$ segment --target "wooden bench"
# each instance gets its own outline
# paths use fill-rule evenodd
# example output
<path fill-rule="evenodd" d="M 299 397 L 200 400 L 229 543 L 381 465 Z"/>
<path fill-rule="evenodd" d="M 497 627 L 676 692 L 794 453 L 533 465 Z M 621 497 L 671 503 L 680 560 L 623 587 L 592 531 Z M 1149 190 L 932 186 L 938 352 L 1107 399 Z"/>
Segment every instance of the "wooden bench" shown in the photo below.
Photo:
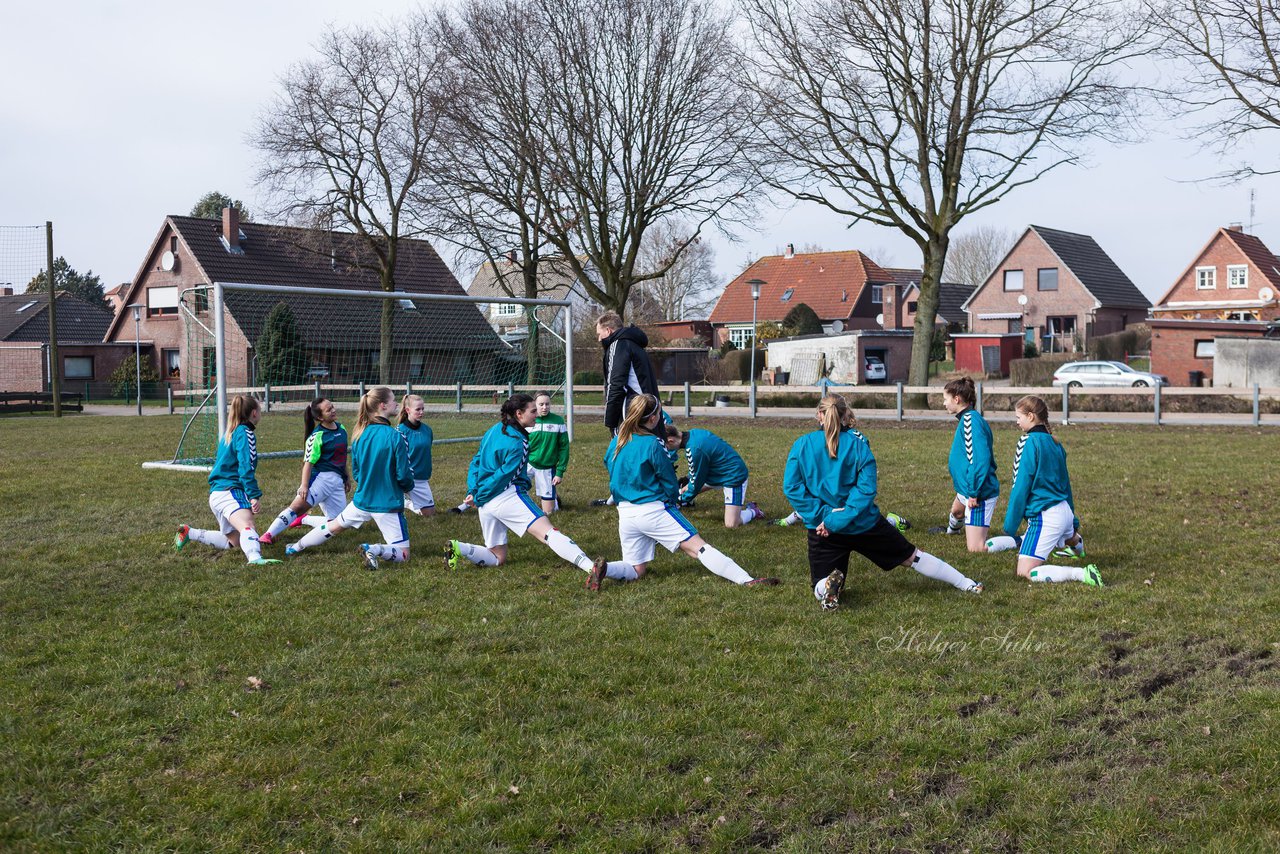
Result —
<path fill-rule="evenodd" d="M 54 409 L 53 393 L 49 392 L 0 392 L 0 414 L 50 412 Z M 83 412 L 83 393 L 60 392 L 61 408 L 65 411 Z"/>

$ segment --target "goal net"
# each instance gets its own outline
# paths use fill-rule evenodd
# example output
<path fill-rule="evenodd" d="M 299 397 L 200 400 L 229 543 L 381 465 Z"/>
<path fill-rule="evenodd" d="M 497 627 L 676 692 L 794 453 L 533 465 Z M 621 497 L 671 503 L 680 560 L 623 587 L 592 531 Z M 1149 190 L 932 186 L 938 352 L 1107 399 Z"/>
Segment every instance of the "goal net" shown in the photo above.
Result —
<path fill-rule="evenodd" d="M 386 384 L 399 396 L 410 392 L 424 397 L 429 413 L 494 413 L 494 402 L 513 391 L 545 390 L 562 399 L 566 420 L 572 432 L 572 353 L 565 343 L 573 323 L 569 301 L 277 286 L 247 283 L 221 283 L 184 290 L 179 299 L 179 318 L 185 329 L 181 351 L 169 374 L 178 381 L 185 418 L 172 460 L 143 463 L 148 468 L 205 469 L 211 466 L 231 398 L 240 393 L 256 396 L 268 411 L 301 410 L 317 396 L 331 399 L 343 411 L 352 413 L 367 388 Z M 488 320 L 500 312 L 506 319 L 517 313 L 527 321 L 517 334 L 498 334 Z M 261 457 L 299 455 L 300 449 Z"/>

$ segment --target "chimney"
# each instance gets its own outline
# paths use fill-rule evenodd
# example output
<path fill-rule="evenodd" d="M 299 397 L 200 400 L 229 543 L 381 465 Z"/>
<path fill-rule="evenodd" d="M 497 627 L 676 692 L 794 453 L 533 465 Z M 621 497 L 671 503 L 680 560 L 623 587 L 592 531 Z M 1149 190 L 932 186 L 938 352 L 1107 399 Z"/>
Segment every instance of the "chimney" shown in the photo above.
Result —
<path fill-rule="evenodd" d="M 514 249 L 510 249 L 507 258 L 510 264 L 515 265 L 517 262 L 517 251 Z"/>
<path fill-rule="evenodd" d="M 786 246 L 784 257 L 788 259 L 794 258 L 795 256 L 794 244 L 789 242 Z"/>
<path fill-rule="evenodd" d="M 1228 226 L 1228 230 L 1235 232 L 1243 233 L 1244 229 L 1242 223 L 1236 222 L 1232 223 Z"/>
<path fill-rule="evenodd" d="M 6 296 L 10 296 L 14 295 L 14 291 L 12 287 L 6 286 L 0 289 L 0 295 Z"/>
<path fill-rule="evenodd" d="M 902 326 L 901 305 L 898 294 L 898 289 L 896 285 L 887 284 L 882 287 L 882 298 L 883 328 L 887 330 L 897 329 Z"/>
<path fill-rule="evenodd" d="M 222 240 L 228 251 L 234 254 L 241 254 L 239 242 L 239 235 L 240 227 L 238 210 L 231 205 L 222 209 Z"/>

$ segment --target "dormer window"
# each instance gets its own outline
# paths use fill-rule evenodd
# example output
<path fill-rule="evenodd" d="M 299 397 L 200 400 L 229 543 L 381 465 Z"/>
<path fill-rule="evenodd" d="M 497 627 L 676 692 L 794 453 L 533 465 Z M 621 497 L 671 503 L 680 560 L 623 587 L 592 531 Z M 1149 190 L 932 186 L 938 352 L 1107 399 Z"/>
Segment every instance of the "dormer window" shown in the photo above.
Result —
<path fill-rule="evenodd" d="M 780 302 L 788 302 L 792 297 L 794 293 L 794 288 L 787 288 L 783 293 L 780 298 Z"/>
<path fill-rule="evenodd" d="M 870 297 L 871 303 L 877 305 L 882 304 L 883 300 L 883 285 L 871 285 L 871 295 Z"/>
<path fill-rule="evenodd" d="M 417 306 L 411 299 L 399 299 L 398 303 L 401 309 L 405 311 L 417 311 Z"/>
<path fill-rule="evenodd" d="M 1248 269 L 1247 265 L 1228 265 L 1227 269 L 1228 277 L 1228 289 L 1242 289 L 1248 287 Z"/>
<path fill-rule="evenodd" d="M 1205 290 L 1216 289 L 1216 267 L 1201 267 L 1196 269 L 1196 290 Z"/>

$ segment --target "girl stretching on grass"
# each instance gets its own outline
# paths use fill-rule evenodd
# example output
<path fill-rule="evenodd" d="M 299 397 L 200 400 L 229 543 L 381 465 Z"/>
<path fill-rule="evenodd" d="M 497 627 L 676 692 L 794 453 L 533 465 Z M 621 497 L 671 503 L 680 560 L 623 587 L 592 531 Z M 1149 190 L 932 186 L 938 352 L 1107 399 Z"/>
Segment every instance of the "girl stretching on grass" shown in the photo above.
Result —
<path fill-rule="evenodd" d="M 796 439 L 788 457 L 784 477 L 784 493 L 808 530 L 808 556 L 815 597 L 827 611 L 838 607 L 851 552 L 858 552 L 885 571 L 901 565 L 965 591 L 981 594 L 983 587 L 940 559 L 913 546 L 895 525 L 882 515 L 876 505 L 877 479 L 876 463 L 866 439 L 850 425 L 847 406 L 842 396 L 830 394 L 819 403 L 816 416 L 821 429 Z"/>
<path fill-rule="evenodd" d="M 304 410 L 305 446 L 300 485 L 291 504 L 276 517 L 267 531 L 259 538 L 262 544 L 269 545 L 286 529 L 303 523 L 316 527 L 337 516 L 346 505 L 348 437 L 346 430 L 337 421 L 337 409 L 328 398 L 317 398 Z M 307 511 L 314 505 L 320 505 L 324 515 L 307 516 Z"/>
<path fill-rule="evenodd" d="M 409 538 L 403 510 L 405 493 L 413 488 L 414 482 L 405 438 L 389 423 L 397 408 L 395 396 L 388 387 L 377 387 L 367 391 L 361 398 L 351 441 L 352 473 L 357 484 L 352 500 L 335 518 L 310 531 L 296 543 L 286 547 L 286 556 L 293 556 L 306 549 L 320 544 L 349 528 L 357 528 L 371 520 L 375 521 L 385 540 L 385 544 L 360 544 L 359 551 L 366 568 L 378 569 L 380 558 L 402 563 L 409 558 Z"/>
<path fill-rule="evenodd" d="M 257 449 L 255 427 L 261 416 L 260 403 L 253 397 L 237 395 L 231 401 L 227 431 L 219 440 L 215 462 L 208 478 L 210 486 L 209 505 L 219 526 L 219 531 L 192 528 L 184 524 L 179 526 L 174 539 L 174 549 L 180 551 L 189 541 L 194 540 L 221 550 L 239 546 L 251 565 L 276 564 L 278 560 L 262 558 L 253 518 L 260 510 L 261 491 L 256 480 Z"/>
<path fill-rule="evenodd" d="M 748 468 L 742 458 L 731 445 L 710 431 L 698 428 L 682 431 L 673 425 L 667 425 L 665 433 L 668 440 L 666 448 L 671 449 L 673 436 L 676 449 L 683 449 L 688 464 L 688 481 L 679 495 L 680 504 L 689 506 L 701 491 L 717 486 L 722 487 L 724 498 L 724 523 L 727 528 L 735 528 L 763 518 L 764 514 L 754 502 L 747 503 Z"/>
<path fill-rule="evenodd" d="M 588 573 L 604 565 L 603 559 L 593 560 L 587 557 L 574 541 L 553 527 L 540 508 L 531 501 L 528 495 L 530 484 L 527 473 L 529 431 L 537 417 L 534 399 L 527 394 L 519 393 L 509 398 L 500 408 L 500 421 L 486 432 L 468 470 L 468 492 L 464 506 L 477 505 L 485 546 L 448 540 L 444 552 L 446 566 L 455 570 L 462 558 L 477 566 L 498 566 L 506 563 L 508 530 L 522 538 L 527 532 L 541 540 L 560 557 Z"/>
<path fill-rule="evenodd" d="M 432 471 L 432 455 L 433 431 L 422 419 L 427 409 L 423 397 L 413 394 L 407 394 L 403 398 L 400 406 L 397 429 L 407 442 L 410 464 L 413 471 L 414 484 L 406 499 L 411 512 L 416 512 L 425 518 L 436 514 L 434 498 L 429 483 Z"/>
<path fill-rule="evenodd" d="M 989 539 L 987 545 L 989 551 L 1001 551 L 1019 547 L 1017 574 L 1034 582 L 1054 582 L 1075 581 L 1102 588 L 1103 582 L 1096 566 L 1074 567 L 1048 565 L 1044 562 L 1056 548 L 1063 547 L 1067 555 L 1083 556 L 1083 541 L 1077 531 L 1072 491 L 1066 464 L 1066 452 L 1048 430 L 1048 407 L 1040 397 L 1026 395 L 1015 404 L 1016 423 L 1023 434 L 1014 453 L 1013 482 L 1004 524 L 1006 535 Z M 1027 532 L 1019 539 L 1017 533 L 1024 518 L 1028 520 Z"/>
<path fill-rule="evenodd" d="M 968 552 L 987 552 L 986 541 L 999 493 L 991 430 L 983 416 L 976 411 L 976 391 L 972 379 L 966 377 L 948 382 L 944 388 L 943 400 L 946 411 L 957 418 L 958 423 L 949 455 L 948 466 L 956 493 L 951 508 L 947 525 L 929 529 L 929 533 L 941 533 L 951 535 L 965 534 Z"/>
<path fill-rule="evenodd" d="M 679 549 L 699 561 L 711 572 L 734 583 L 749 586 L 771 586 L 779 583 L 778 578 L 754 578 L 734 561 L 705 542 L 677 509 L 678 485 L 663 436 L 655 433 L 662 421 L 662 408 L 657 397 L 649 393 L 633 396 L 627 406 L 625 417 L 605 456 L 605 464 L 610 474 L 610 489 L 618 510 L 622 560 L 598 566 L 590 574 L 587 584 L 589 590 L 598 591 L 603 577 L 629 582 L 643 577 L 659 543 L 672 552 Z"/>

